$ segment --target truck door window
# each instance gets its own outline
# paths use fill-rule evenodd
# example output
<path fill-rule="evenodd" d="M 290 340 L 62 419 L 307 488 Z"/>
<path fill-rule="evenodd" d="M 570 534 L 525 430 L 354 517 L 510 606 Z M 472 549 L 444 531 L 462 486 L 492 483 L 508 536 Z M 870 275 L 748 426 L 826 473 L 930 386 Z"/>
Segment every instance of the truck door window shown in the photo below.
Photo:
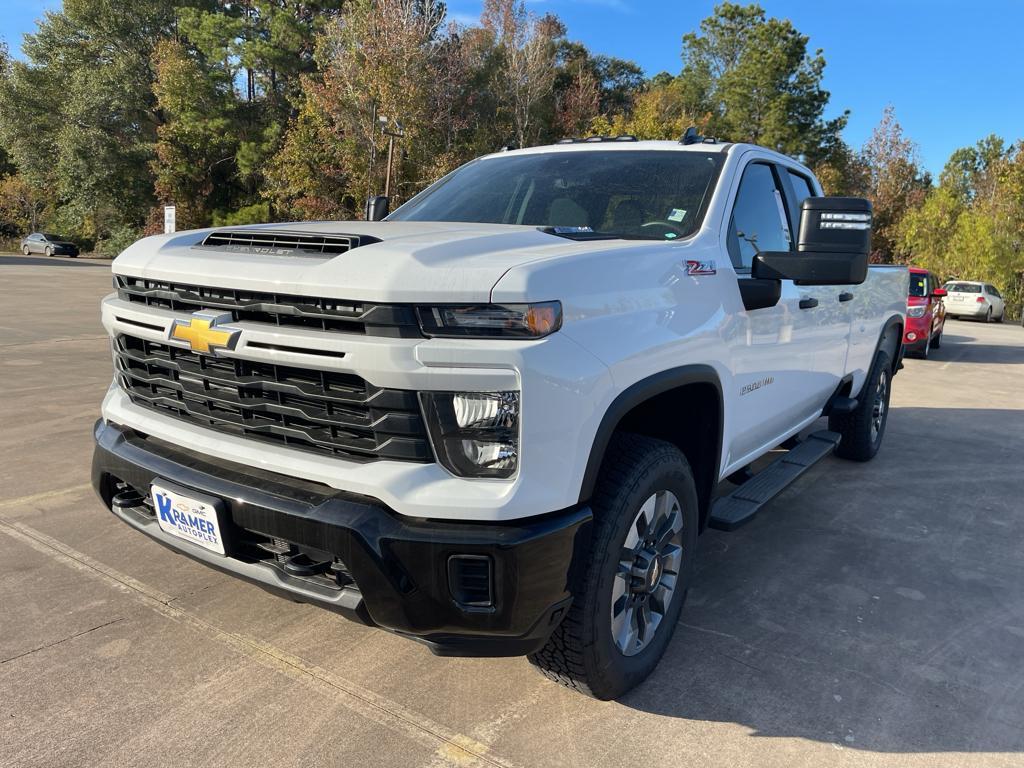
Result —
<path fill-rule="evenodd" d="M 728 232 L 727 246 L 734 265 L 737 269 L 750 269 L 754 256 L 761 251 L 789 251 L 791 247 L 788 225 L 785 219 L 785 211 L 781 203 L 782 192 L 770 166 L 760 163 L 752 163 L 745 169 L 735 202 Z"/>
<path fill-rule="evenodd" d="M 797 207 L 801 204 L 804 199 L 815 196 L 810 182 L 808 178 L 802 175 L 792 171 L 787 171 L 796 199 Z"/>

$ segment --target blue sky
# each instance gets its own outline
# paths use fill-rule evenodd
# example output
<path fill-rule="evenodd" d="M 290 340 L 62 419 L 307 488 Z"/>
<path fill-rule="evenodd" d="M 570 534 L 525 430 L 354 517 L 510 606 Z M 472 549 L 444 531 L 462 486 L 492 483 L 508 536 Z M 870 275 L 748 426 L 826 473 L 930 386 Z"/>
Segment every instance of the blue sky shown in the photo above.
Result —
<path fill-rule="evenodd" d="M 944 0 L 761 0 L 769 15 L 790 19 L 801 32 L 810 36 L 810 48 L 823 48 L 827 62 L 825 85 L 832 93 L 829 117 L 849 108 L 852 112 L 845 137 L 854 148 L 864 144 L 886 105 L 892 103 L 907 134 L 918 144 L 925 167 L 937 174 L 952 151 L 994 132 L 1011 142 L 1024 136 L 1024 48 L 1019 37 L 1024 21 L 1024 3 L 1019 0 L 987 0 L 974 4 Z M 637 61 L 649 75 L 662 71 L 679 72 L 681 36 L 713 11 L 714 0 L 528 0 L 529 9 L 537 13 L 554 12 L 567 24 L 570 38 L 584 42 L 592 50 Z M 34 30 L 34 22 L 45 9 L 60 7 L 56 0 L 1 0 L 0 35 L 17 55 L 22 34 Z M 462 22 L 474 21 L 480 12 L 481 0 L 447 0 L 450 14 Z"/>

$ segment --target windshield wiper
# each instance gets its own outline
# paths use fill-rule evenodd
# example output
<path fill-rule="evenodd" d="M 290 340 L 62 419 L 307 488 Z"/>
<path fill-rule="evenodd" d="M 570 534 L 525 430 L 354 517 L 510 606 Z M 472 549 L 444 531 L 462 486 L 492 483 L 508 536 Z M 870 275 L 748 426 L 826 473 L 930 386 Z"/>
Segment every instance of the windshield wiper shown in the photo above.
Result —
<path fill-rule="evenodd" d="M 564 238 L 579 241 L 602 240 L 634 240 L 667 241 L 665 237 L 654 235 L 637 235 L 618 233 L 597 232 L 587 227 L 566 227 L 551 226 L 538 228 L 542 232 Z"/>

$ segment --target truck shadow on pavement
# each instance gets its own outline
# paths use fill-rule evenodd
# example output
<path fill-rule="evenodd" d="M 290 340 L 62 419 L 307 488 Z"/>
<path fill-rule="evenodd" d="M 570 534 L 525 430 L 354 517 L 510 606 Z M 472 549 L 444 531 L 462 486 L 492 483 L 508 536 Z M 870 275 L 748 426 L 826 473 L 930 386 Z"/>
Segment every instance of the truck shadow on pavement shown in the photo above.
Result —
<path fill-rule="evenodd" d="M 773 502 L 749 526 L 731 534 L 710 530 L 701 539 L 694 585 L 666 657 L 648 681 L 620 702 L 638 710 L 692 720 L 734 722 L 752 729 L 755 736 L 802 737 L 847 748 L 888 752 L 1024 752 L 1024 505 L 1021 500 L 1020 458 L 1024 453 L 1024 410 L 893 408 L 885 444 L 875 461 L 865 465 L 830 458 Z M 950 435 L 958 435 L 956 450 L 942 448 Z"/>
<path fill-rule="evenodd" d="M 57 257 L 52 258 L 17 255 L 0 255 L 0 266 L 44 266 L 55 267 L 59 266 L 78 267 L 99 267 L 104 266 L 110 269 L 111 259 L 76 259 Z"/>

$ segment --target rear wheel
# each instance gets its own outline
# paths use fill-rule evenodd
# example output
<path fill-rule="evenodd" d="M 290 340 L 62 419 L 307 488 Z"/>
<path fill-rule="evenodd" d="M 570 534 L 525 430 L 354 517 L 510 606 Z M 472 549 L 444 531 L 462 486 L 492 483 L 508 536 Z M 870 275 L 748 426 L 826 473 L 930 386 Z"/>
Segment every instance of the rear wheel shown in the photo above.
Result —
<path fill-rule="evenodd" d="M 829 416 L 829 429 L 839 433 L 842 437 L 835 454 L 843 458 L 859 461 L 868 461 L 876 455 L 883 438 L 888 414 L 891 389 L 891 364 L 889 356 L 885 351 L 878 351 L 858 399 L 858 407 L 850 413 Z"/>
<path fill-rule="evenodd" d="M 985 322 L 987 323 L 991 323 L 993 318 L 993 312 L 991 307 L 989 307 L 985 318 Z"/>
<path fill-rule="evenodd" d="M 685 456 L 671 443 L 637 435 L 619 434 L 611 442 L 592 502 L 594 517 L 592 544 L 585 575 L 574 590 L 574 600 L 563 622 L 555 629 L 544 648 L 528 657 L 549 679 L 601 700 L 616 698 L 643 681 L 658 664 L 674 632 L 692 574 L 698 527 L 697 495 L 693 476 Z"/>

